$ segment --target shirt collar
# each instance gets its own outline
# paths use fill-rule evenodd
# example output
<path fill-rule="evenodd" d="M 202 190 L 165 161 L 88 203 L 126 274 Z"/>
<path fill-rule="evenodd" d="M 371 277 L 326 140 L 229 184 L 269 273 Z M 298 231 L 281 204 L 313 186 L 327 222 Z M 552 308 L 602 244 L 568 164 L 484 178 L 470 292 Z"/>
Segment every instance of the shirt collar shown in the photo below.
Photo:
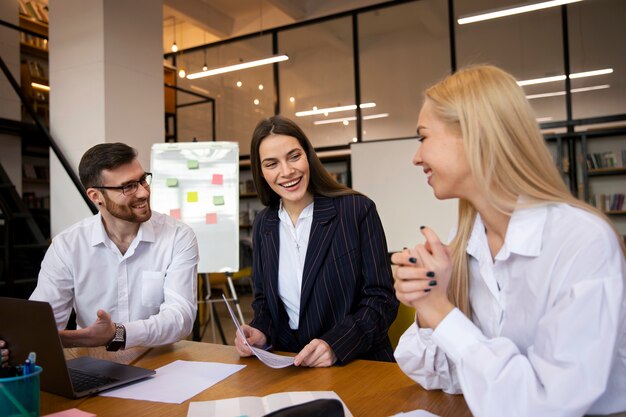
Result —
<path fill-rule="evenodd" d="M 91 234 L 91 245 L 93 246 L 110 241 L 110 239 L 106 232 L 102 218 L 101 213 L 94 216 L 94 223 Z M 138 241 L 155 242 L 155 235 L 154 226 L 151 219 L 140 224 L 139 230 L 135 240 Z"/>
<path fill-rule="evenodd" d="M 496 257 L 496 260 L 503 260 L 508 258 L 511 253 L 515 253 L 521 255 L 534 257 L 540 255 L 543 232 L 547 216 L 548 204 L 541 204 L 531 207 L 522 207 L 515 210 L 512 215 L 507 228 L 504 245 Z M 475 258 L 478 258 L 481 248 L 488 247 L 486 240 L 485 227 L 478 212 L 476 218 L 468 244 L 466 252 Z"/>
<path fill-rule="evenodd" d="M 303 209 L 299 216 L 298 221 L 313 216 L 314 200 L 310 204 Z M 281 199 L 279 206 L 278 215 L 279 219 L 283 222 L 287 222 L 288 221 L 291 225 L 291 221 L 289 215 L 285 209 Z"/>

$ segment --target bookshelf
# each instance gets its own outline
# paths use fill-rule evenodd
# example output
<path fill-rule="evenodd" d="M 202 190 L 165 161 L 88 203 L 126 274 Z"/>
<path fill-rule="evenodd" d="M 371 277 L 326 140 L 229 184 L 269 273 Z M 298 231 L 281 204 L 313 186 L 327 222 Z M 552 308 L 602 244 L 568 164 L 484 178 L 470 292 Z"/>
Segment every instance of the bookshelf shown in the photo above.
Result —
<path fill-rule="evenodd" d="M 30 99 L 37 114 L 45 124 L 49 125 L 49 98 L 48 35 L 48 10 L 46 2 L 31 0 L 18 0 L 19 10 L 19 26 L 27 32 L 20 32 L 20 73 L 22 90 L 26 97 Z M 50 237 L 50 210 L 49 157 L 49 146 L 34 127 L 25 130 L 21 135 L 22 149 L 22 200 L 33 216 L 46 237 Z M 22 110 L 22 121 L 30 124 L 34 122 L 23 107 Z"/>

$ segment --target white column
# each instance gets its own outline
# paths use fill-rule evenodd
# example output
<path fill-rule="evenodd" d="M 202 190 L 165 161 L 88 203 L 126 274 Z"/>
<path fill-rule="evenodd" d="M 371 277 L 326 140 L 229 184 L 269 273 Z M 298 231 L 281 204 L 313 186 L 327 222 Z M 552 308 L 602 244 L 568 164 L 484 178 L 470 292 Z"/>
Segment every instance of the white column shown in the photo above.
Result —
<path fill-rule="evenodd" d="M 21 140 L 19 136 L 0 134 L 0 162 L 16 187 L 17 191 L 21 196 L 22 182 L 21 157 Z M 19 32 L 0 25 L 0 55 L 18 83 L 20 83 L 20 63 Z M 21 106 L 20 99 L 2 72 L 0 75 L 0 118 L 21 121 Z M 18 26 L 18 4 L 14 1 L 1 1 L 0 6 L 0 19 Z"/>
<path fill-rule="evenodd" d="M 149 170 L 151 144 L 164 141 L 163 61 L 162 48 L 162 2 L 150 0 L 50 0 L 49 52 L 50 60 L 50 115 L 51 135 L 56 140 L 76 173 L 81 156 L 89 147 L 106 142 L 124 142 L 136 148 L 145 170 Z M 50 173 L 51 179 L 51 227 L 53 236 L 72 224 L 90 215 L 90 211 L 71 182 L 55 155 L 51 153 Z"/>

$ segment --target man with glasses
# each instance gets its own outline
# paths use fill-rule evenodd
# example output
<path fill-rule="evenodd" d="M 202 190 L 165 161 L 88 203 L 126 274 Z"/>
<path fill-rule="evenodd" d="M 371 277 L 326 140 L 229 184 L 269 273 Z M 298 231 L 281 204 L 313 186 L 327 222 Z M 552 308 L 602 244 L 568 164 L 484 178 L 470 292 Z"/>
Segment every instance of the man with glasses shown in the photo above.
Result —
<path fill-rule="evenodd" d="M 99 209 L 99 213 L 72 226 L 55 237 L 43 260 L 36 288 L 30 298 L 51 303 L 64 346 L 106 346 L 108 351 L 137 346 L 153 346 L 175 342 L 185 337 L 191 332 L 196 312 L 198 247 L 195 235 L 190 227 L 166 215 L 150 211 L 150 186 L 152 174 L 144 171 L 137 158 L 136 150 L 122 143 L 106 143 L 94 146 L 83 155 L 79 165 L 79 176 L 88 196 Z M 77 330 L 65 330 L 73 306 L 76 312 Z"/>

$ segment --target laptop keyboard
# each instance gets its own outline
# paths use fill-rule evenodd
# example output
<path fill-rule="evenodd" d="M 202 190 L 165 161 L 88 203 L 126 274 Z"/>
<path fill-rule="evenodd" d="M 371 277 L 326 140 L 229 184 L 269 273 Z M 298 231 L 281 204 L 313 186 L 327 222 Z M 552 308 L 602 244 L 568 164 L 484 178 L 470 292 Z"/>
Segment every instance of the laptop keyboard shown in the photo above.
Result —
<path fill-rule="evenodd" d="M 77 369 L 69 368 L 70 377 L 72 382 L 73 387 L 75 392 L 82 392 L 90 390 L 96 388 L 118 381 L 118 379 L 112 378 L 105 376 L 86 373 Z"/>

